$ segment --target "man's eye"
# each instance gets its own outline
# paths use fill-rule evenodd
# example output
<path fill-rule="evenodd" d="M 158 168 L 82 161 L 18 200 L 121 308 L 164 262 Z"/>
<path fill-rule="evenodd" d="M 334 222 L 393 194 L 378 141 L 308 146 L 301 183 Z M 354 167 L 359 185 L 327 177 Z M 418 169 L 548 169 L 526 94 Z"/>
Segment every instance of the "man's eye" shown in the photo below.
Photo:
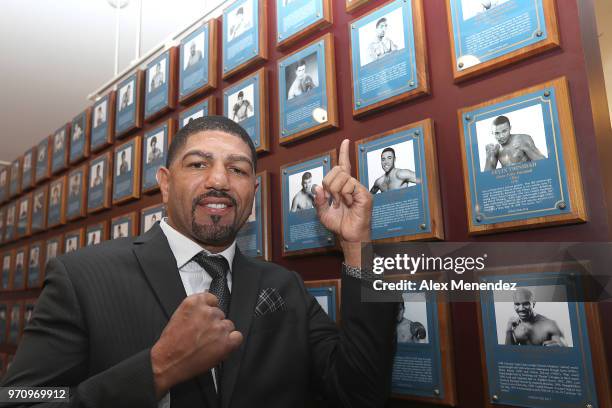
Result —
<path fill-rule="evenodd" d="M 205 163 L 201 162 L 193 162 L 188 165 L 188 167 L 199 169 L 199 168 L 203 168 L 205 167 Z"/>
<path fill-rule="evenodd" d="M 229 169 L 231 170 L 230 171 L 234 172 L 234 173 L 242 175 L 247 173 L 241 169 L 234 167 L 233 167 Z"/>

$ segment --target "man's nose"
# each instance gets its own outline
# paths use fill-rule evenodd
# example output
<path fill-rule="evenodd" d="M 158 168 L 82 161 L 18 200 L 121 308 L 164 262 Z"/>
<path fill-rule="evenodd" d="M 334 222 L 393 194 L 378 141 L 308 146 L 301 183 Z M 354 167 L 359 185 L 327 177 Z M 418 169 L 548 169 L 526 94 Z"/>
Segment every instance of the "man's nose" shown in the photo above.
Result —
<path fill-rule="evenodd" d="M 207 188 L 213 188 L 219 190 L 227 190 L 229 187 L 229 183 L 228 172 L 223 163 L 217 162 L 212 165 L 212 166 L 208 172 L 205 182 Z"/>

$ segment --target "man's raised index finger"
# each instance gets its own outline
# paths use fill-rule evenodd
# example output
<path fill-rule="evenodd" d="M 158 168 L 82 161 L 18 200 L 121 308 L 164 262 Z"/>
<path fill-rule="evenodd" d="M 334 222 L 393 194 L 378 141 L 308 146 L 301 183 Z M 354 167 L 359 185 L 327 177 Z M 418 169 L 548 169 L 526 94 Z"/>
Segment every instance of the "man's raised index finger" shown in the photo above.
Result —
<path fill-rule="evenodd" d="M 340 147 L 338 165 L 342 167 L 343 169 L 349 173 L 351 172 L 351 165 L 349 155 L 349 146 L 350 142 L 349 139 L 344 139 Z"/>

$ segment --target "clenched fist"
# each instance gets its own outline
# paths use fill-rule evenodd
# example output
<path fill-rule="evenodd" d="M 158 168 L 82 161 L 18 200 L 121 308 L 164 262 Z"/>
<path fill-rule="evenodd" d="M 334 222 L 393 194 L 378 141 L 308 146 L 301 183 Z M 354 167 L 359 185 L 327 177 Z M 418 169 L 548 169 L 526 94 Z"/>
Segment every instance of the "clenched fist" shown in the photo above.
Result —
<path fill-rule="evenodd" d="M 216 366 L 243 342 L 243 335 L 235 329 L 234 324 L 229 320 L 225 319 L 224 313 L 218 307 L 218 298 L 210 293 L 199 293 L 186 297 L 178 307 L 163 331 L 160 337 L 151 350 L 151 358 L 157 397 L 161 398 L 171 387 L 205 372 Z"/>

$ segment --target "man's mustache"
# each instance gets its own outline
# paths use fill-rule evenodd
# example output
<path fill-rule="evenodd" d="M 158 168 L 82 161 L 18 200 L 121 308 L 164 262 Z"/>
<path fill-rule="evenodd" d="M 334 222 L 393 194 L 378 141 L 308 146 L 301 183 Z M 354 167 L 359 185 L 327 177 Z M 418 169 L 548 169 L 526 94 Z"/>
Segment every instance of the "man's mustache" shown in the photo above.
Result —
<path fill-rule="evenodd" d="M 212 190 L 206 193 L 205 193 L 198 196 L 193 199 L 192 207 L 195 209 L 196 206 L 200 204 L 200 202 L 207 198 L 211 197 L 220 198 L 225 198 L 229 200 L 233 206 L 237 205 L 236 199 L 226 192 L 219 190 Z"/>

